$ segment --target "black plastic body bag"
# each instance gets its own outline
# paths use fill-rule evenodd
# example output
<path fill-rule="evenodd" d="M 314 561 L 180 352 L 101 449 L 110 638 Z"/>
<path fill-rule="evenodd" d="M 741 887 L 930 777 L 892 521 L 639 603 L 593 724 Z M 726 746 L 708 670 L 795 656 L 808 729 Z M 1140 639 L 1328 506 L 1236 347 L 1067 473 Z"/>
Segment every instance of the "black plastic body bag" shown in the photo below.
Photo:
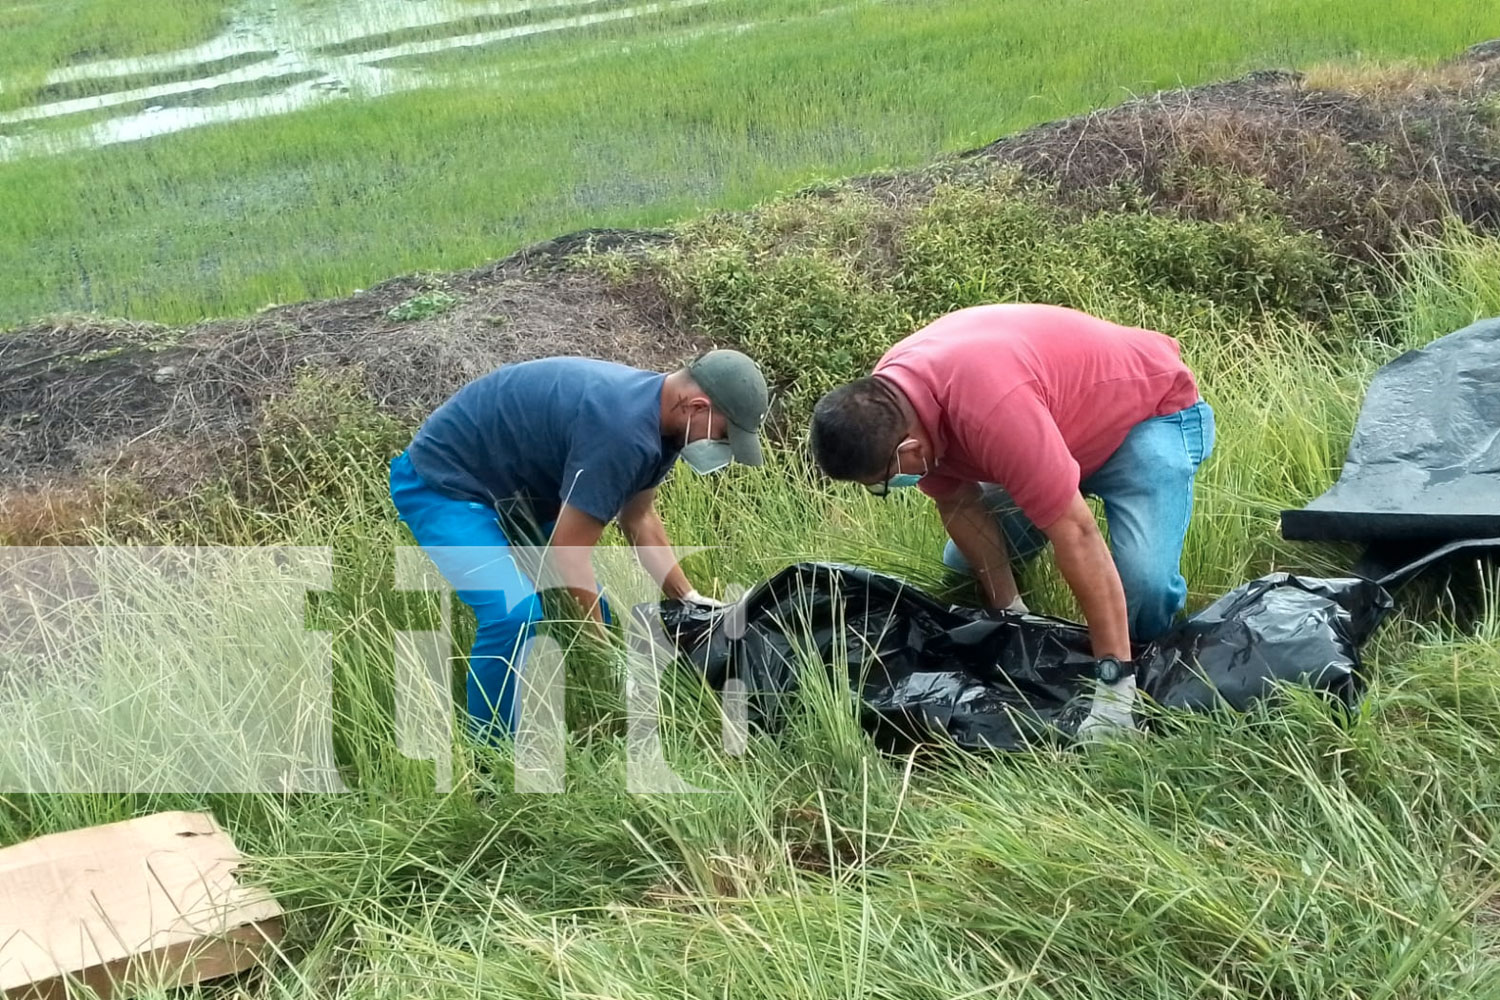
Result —
<path fill-rule="evenodd" d="M 1282 536 L 1290 541 L 1354 541 L 1365 546 L 1365 554 L 1352 571 L 1391 588 L 1450 555 L 1500 552 L 1500 317 L 1481 320 L 1404 354 L 1379 369 L 1368 386 L 1340 477 L 1332 487 L 1302 508 L 1281 512 Z"/>
<path fill-rule="evenodd" d="M 860 700 L 862 725 L 880 748 L 901 753 L 918 744 L 938 742 L 973 750 L 1014 750 L 1071 743 L 1088 710 L 1094 687 L 1094 660 L 1086 627 L 1062 619 L 943 605 L 899 579 L 857 567 L 820 562 L 791 565 L 722 610 L 672 600 L 638 606 L 634 614 L 674 656 L 721 694 L 731 681 L 744 685 L 751 726 L 771 733 L 780 728 L 800 685 L 802 670 L 819 667 Z M 1383 587 L 1363 579 L 1309 579 L 1274 573 L 1238 587 L 1135 654 L 1139 690 L 1165 708 L 1200 712 L 1223 706 L 1244 711 L 1281 681 L 1309 687 L 1348 707 L 1354 705 L 1362 690 L 1359 649 L 1393 604 Z"/>

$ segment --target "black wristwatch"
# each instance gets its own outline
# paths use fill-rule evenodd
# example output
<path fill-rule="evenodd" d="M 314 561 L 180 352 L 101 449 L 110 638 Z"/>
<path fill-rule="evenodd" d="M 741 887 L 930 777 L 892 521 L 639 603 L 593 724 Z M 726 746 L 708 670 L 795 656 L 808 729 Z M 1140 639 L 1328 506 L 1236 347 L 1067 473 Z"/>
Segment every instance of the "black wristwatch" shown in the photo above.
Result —
<path fill-rule="evenodd" d="M 1135 665 L 1133 661 L 1122 661 L 1113 656 L 1105 656 L 1095 661 L 1095 671 L 1096 679 L 1106 684 L 1114 684 L 1122 678 L 1135 673 Z"/>

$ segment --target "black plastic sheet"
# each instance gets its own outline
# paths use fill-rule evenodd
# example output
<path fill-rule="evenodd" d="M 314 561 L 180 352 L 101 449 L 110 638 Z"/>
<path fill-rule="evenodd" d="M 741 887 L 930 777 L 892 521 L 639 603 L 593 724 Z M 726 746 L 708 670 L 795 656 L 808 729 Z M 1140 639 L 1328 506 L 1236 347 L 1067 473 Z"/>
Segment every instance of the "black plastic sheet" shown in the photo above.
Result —
<path fill-rule="evenodd" d="M 1371 380 L 1338 482 L 1302 509 L 1282 511 L 1282 536 L 1288 540 L 1361 542 L 1369 549 L 1358 572 L 1390 585 L 1431 564 L 1430 553 L 1492 548 L 1500 533 L 1500 317 L 1479 321 L 1383 365 Z"/>
<path fill-rule="evenodd" d="M 722 611 L 672 600 L 636 607 L 635 613 L 681 662 L 721 694 L 733 682 L 748 696 L 749 724 L 763 732 L 781 729 L 809 666 L 846 685 L 860 703 L 862 724 L 882 749 L 903 752 L 920 743 L 945 743 L 971 750 L 1013 750 L 1072 743 L 1094 692 L 1094 661 L 1086 628 L 1059 618 L 944 605 L 897 578 L 845 564 L 805 563 L 789 566 Z M 1244 712 L 1283 682 L 1308 687 L 1347 707 L 1356 704 L 1362 690 L 1359 648 L 1391 608 L 1391 597 L 1376 583 L 1359 579 L 1309 579 L 1274 573 L 1238 587 L 1149 646 L 1135 649 L 1140 692 L 1168 709 L 1202 712 L 1224 707 Z"/>

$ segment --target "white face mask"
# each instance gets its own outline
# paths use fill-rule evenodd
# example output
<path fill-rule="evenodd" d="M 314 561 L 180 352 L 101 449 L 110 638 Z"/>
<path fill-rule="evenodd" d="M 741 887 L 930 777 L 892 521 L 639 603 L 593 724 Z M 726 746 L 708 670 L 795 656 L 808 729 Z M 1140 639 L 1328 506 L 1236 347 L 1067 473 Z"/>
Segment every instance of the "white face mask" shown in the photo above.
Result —
<path fill-rule="evenodd" d="M 681 459 L 700 475 L 707 475 L 718 471 L 729 465 L 732 459 L 732 450 L 728 441 L 704 438 L 696 441 L 686 441 L 680 453 Z M 708 419 L 711 427 L 712 411 L 711 406 L 708 412 Z M 691 417 L 685 438 L 691 433 Z"/>

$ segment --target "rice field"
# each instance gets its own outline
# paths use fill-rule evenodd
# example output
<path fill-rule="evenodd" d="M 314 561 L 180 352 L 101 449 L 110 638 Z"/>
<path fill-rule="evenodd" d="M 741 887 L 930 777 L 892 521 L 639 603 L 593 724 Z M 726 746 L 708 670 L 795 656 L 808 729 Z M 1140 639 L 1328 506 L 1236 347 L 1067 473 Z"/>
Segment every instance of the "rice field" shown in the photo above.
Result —
<path fill-rule="evenodd" d="M 914 165 L 1024 126 L 1149 92 L 1268 66 L 1303 66 L 1334 58 L 1436 60 L 1500 32 L 1500 12 L 1483 0 L 1443 3 L 1266 0 L 1234 6 L 1170 0 L 1122 6 L 1079 0 L 1042 2 L 850 0 L 571 0 L 547 4 L 486 0 L 203 2 L 137 5 L 80 1 L 0 3 L 0 325 L 65 311 L 175 322 L 250 312 L 269 304 L 340 295 L 398 273 L 478 265 L 532 241 L 584 226 L 655 226 L 711 208 L 735 208 L 821 178 Z"/>

